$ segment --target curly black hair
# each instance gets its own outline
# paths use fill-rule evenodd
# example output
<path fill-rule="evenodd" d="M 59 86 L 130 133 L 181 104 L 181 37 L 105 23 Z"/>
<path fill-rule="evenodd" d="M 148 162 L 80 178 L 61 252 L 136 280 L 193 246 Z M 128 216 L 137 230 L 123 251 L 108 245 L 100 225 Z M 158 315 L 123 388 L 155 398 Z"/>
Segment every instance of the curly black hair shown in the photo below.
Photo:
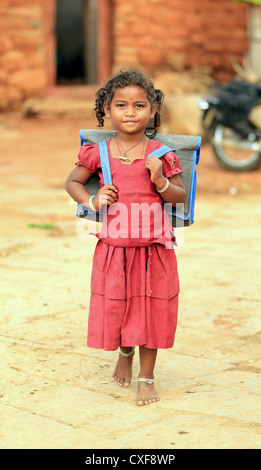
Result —
<path fill-rule="evenodd" d="M 163 102 L 164 96 L 161 90 L 155 88 L 150 78 L 144 73 L 137 71 L 129 70 L 127 71 L 120 71 L 109 80 L 105 85 L 105 86 L 99 89 L 96 94 L 95 108 L 94 109 L 98 123 L 97 127 L 104 127 L 104 121 L 103 117 L 105 116 L 104 107 L 105 102 L 109 106 L 110 106 L 114 93 L 117 88 L 123 88 L 129 86 L 140 86 L 146 93 L 149 101 L 151 105 L 157 103 L 158 105 L 154 118 L 154 128 L 156 129 L 160 126 L 161 122 L 160 114 L 161 106 Z"/>

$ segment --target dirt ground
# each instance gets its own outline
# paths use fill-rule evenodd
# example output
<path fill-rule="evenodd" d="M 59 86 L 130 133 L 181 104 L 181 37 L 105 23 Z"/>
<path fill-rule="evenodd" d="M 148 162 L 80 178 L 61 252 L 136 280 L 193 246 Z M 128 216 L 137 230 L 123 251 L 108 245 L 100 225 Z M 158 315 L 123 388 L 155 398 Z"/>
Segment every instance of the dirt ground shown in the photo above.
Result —
<path fill-rule="evenodd" d="M 123 390 L 111 379 L 118 352 L 107 352 L 86 348 L 86 341 L 91 263 L 95 240 L 87 236 L 81 239 L 76 236 L 75 205 L 64 191 L 64 180 L 76 162 L 79 145 L 78 130 L 96 126 L 92 121 L 73 117 L 26 119 L 11 115 L 3 117 L 0 124 L 1 218 L 0 258 L 1 278 L 1 388 L 0 392 L 1 420 L 0 446 L 4 449 L 168 449 L 254 449 L 261 448 L 261 358 L 260 275 L 260 208 L 261 198 L 260 171 L 238 174 L 224 171 L 216 162 L 209 147 L 203 146 L 198 167 L 198 185 L 194 226 L 185 229 L 184 244 L 180 233 L 180 246 L 177 250 L 181 287 L 178 329 L 173 350 L 159 350 L 155 373 L 157 391 L 161 398 L 158 403 L 138 408 L 135 403 L 138 368 L 138 350 L 134 359 L 134 375 L 131 387 Z"/>

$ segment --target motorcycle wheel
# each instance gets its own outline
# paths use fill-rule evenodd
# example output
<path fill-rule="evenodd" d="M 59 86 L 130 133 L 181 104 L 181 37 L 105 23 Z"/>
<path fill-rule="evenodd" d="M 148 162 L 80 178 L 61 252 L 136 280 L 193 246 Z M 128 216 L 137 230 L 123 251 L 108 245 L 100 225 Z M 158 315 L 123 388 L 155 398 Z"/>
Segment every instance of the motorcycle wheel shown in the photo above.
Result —
<path fill-rule="evenodd" d="M 259 141 L 247 139 L 244 139 L 233 130 L 218 123 L 214 126 L 213 134 L 213 138 L 211 142 L 215 155 L 222 167 L 231 171 L 235 171 L 237 172 L 254 170 L 258 168 L 261 162 L 260 146 Z"/>

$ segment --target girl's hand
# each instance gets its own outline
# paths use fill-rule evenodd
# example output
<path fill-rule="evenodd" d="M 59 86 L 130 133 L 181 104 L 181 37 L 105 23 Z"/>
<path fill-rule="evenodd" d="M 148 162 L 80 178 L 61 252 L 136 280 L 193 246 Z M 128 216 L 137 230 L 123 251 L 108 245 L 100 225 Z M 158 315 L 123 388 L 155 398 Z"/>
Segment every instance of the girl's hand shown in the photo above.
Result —
<path fill-rule="evenodd" d="M 102 205 L 106 205 L 109 206 L 116 202 L 117 198 L 117 194 L 118 190 L 115 186 L 108 184 L 110 185 L 106 185 L 100 189 L 95 197 L 92 201 L 93 204 L 97 211 L 99 211 Z"/>
<path fill-rule="evenodd" d="M 150 171 L 151 177 L 151 181 L 157 186 L 164 186 L 166 182 L 166 178 L 164 176 L 162 172 L 162 163 L 160 159 L 156 157 L 152 156 L 148 158 L 147 158 L 145 162 L 145 167 Z"/>

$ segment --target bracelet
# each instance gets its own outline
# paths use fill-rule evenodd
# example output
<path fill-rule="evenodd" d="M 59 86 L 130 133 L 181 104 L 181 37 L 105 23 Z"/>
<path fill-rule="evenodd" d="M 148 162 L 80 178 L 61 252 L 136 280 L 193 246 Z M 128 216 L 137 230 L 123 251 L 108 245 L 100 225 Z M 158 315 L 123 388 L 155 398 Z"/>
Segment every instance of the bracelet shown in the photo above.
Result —
<path fill-rule="evenodd" d="M 89 199 L 88 204 L 90 209 L 96 212 L 97 212 L 97 211 L 92 201 L 95 197 L 93 194 Z"/>
<path fill-rule="evenodd" d="M 168 188 L 170 183 L 168 179 L 167 180 L 167 181 L 164 187 L 160 190 L 159 191 L 156 187 L 156 189 L 158 193 L 162 193 L 166 191 Z"/>

